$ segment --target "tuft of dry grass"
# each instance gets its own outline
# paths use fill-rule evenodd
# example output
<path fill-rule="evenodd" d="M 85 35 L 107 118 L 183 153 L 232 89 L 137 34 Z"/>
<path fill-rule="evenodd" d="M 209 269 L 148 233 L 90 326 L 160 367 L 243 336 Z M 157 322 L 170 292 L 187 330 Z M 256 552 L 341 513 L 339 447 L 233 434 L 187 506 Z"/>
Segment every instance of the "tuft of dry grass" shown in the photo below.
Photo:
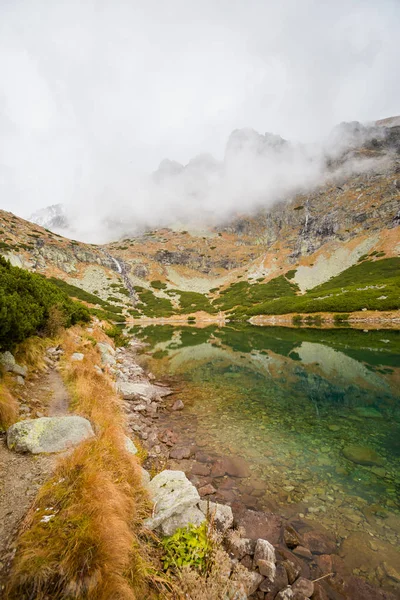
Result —
<path fill-rule="evenodd" d="M 0 430 L 5 430 L 9 427 L 16 422 L 18 416 L 19 408 L 18 403 L 16 399 L 11 392 L 5 380 L 0 382 Z"/>
<path fill-rule="evenodd" d="M 32 598 L 36 600 L 53 599 L 105 600 L 114 599 L 138 600 L 156 598 L 152 589 L 150 551 L 141 531 L 143 519 L 150 513 L 149 500 L 141 482 L 140 465 L 136 457 L 127 452 L 124 441 L 125 424 L 119 401 L 109 378 L 96 372 L 94 365 L 99 363 L 98 353 L 89 341 L 77 347 L 77 336 L 81 330 L 75 328 L 64 333 L 63 344 L 65 354 L 62 360 L 62 373 L 72 393 L 74 411 L 90 420 L 96 432 L 96 438 L 79 445 L 74 451 L 60 460 L 53 478 L 42 487 L 20 535 L 16 556 L 5 596 L 9 599 Z M 78 350 L 84 352 L 86 358 L 81 362 L 69 361 L 71 354 Z"/>
<path fill-rule="evenodd" d="M 17 363 L 25 365 L 30 370 L 42 371 L 46 367 L 46 363 L 44 359 L 46 349 L 49 344 L 50 340 L 36 336 L 28 338 L 18 345 L 14 353 Z"/>

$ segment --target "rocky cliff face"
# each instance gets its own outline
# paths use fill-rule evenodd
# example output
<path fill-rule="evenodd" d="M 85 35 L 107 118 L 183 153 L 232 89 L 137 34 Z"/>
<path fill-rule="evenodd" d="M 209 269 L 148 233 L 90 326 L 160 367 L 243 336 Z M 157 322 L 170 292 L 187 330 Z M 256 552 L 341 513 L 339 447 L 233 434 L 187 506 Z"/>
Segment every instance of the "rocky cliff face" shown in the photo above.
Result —
<path fill-rule="evenodd" d="M 325 159 L 327 167 L 325 179 L 311 190 L 282 198 L 271 207 L 250 214 L 243 208 L 243 213 L 216 227 L 188 230 L 164 228 L 102 246 L 82 243 L 70 240 L 4 212 L 0 212 L 1 252 L 19 266 L 65 279 L 91 292 L 98 292 L 103 297 L 113 295 L 109 285 L 125 287 L 129 297 L 134 297 L 132 290 L 136 285 L 148 288 L 153 280 L 161 281 L 167 288 L 205 292 L 243 279 L 267 281 L 296 267 L 296 281 L 302 289 L 309 289 L 352 265 L 367 251 L 384 252 L 386 257 L 397 256 L 400 250 L 396 229 L 400 222 L 400 127 L 395 118 L 368 129 L 357 123 L 342 125 L 333 134 L 347 141 L 339 154 L 327 153 Z M 278 136 L 262 136 L 251 130 L 239 130 L 233 133 L 227 147 L 227 152 L 255 151 L 260 154 L 280 151 L 290 144 Z M 192 161 L 183 169 L 217 172 L 221 167 L 210 157 L 204 156 Z M 183 167 L 169 161 L 161 165 L 156 178 L 160 186 L 165 177 L 180 177 Z"/>

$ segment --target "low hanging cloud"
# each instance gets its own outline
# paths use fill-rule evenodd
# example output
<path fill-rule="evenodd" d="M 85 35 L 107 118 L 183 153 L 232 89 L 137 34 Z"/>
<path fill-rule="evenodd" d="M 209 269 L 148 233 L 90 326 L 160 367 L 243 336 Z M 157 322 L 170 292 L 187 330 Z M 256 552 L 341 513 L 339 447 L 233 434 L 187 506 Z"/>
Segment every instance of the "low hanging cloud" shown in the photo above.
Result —
<path fill-rule="evenodd" d="M 112 2 L 56 2 L 19 0 L 0 5 L 0 207 L 26 218 L 43 207 L 61 204 L 77 238 L 99 241 L 118 234 L 179 221 L 218 221 L 238 212 L 249 211 L 274 203 L 299 189 L 312 187 L 323 179 L 327 143 L 331 154 L 338 152 L 342 139 L 326 141 L 333 126 L 342 121 L 370 121 L 399 113 L 400 81 L 397 74 L 399 49 L 400 6 L 397 0 L 338 0 L 334 3 L 306 0 L 300 5 L 294 0 L 271 3 L 260 0 L 233 3 L 229 0 L 191 0 Z M 168 162 L 157 172 L 158 164 L 167 156 L 177 162 Z M 254 130 L 274 132 L 260 137 Z M 291 143 L 281 143 L 278 133 Z M 246 138 L 241 147 L 237 136 Z"/>

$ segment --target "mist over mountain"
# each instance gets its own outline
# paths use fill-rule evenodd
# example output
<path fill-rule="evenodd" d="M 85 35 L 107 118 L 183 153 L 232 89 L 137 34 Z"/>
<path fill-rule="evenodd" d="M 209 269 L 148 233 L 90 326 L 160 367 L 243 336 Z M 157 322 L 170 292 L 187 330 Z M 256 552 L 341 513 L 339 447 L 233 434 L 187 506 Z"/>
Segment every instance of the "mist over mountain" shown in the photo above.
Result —
<path fill-rule="evenodd" d="M 218 225 L 240 214 L 252 215 L 260 209 L 265 210 L 276 203 L 290 200 L 294 194 L 307 192 L 331 179 L 372 169 L 384 160 L 384 154 L 398 151 L 399 138 L 395 121 L 390 123 L 364 125 L 358 122 L 343 123 L 335 127 L 322 142 L 304 144 L 292 142 L 272 133 L 261 134 L 250 128 L 234 130 L 227 140 L 223 160 L 219 161 L 210 154 L 200 154 L 184 165 L 174 160 L 164 159 L 156 171 L 148 176 L 136 177 L 132 179 L 129 197 L 123 201 L 118 197 L 93 204 L 83 204 L 67 206 L 55 205 L 31 215 L 30 220 L 55 231 L 83 241 L 101 243 L 134 235 L 149 229 L 172 226 L 178 223 L 184 228 Z M 368 147 L 375 150 L 381 148 L 383 155 L 368 157 Z"/>

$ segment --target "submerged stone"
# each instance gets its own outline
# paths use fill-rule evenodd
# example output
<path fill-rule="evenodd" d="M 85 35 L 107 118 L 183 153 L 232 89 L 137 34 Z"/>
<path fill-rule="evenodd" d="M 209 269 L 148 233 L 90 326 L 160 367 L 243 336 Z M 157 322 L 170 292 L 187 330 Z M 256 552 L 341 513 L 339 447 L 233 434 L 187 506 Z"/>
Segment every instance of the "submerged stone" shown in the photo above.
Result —
<path fill-rule="evenodd" d="M 353 462 L 354 463 L 367 466 L 374 465 L 382 466 L 384 463 L 383 459 L 379 456 L 375 450 L 366 446 L 356 445 L 350 445 L 344 447 L 342 452 L 345 458 Z"/>
<path fill-rule="evenodd" d="M 356 407 L 354 410 L 356 414 L 360 417 L 376 419 L 382 419 L 384 418 L 382 414 L 379 411 L 372 407 Z"/>

